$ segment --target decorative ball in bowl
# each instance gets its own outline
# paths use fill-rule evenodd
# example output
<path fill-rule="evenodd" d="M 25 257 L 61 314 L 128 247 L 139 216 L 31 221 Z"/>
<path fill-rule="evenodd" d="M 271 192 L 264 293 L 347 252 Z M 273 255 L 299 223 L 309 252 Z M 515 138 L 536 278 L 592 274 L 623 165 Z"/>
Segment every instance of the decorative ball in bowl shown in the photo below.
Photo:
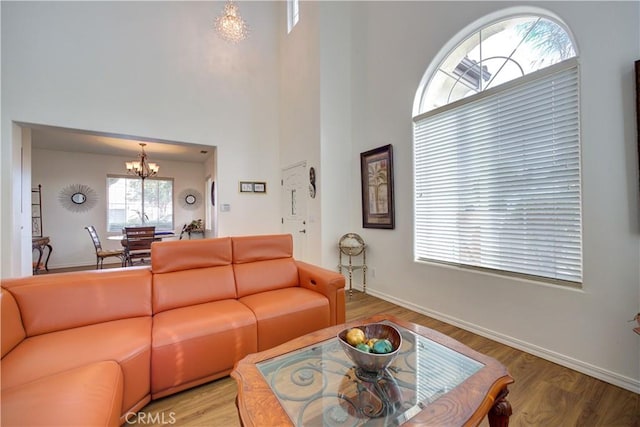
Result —
<path fill-rule="evenodd" d="M 366 372 L 379 372 L 387 368 L 393 361 L 396 357 L 402 344 L 402 338 L 400 332 L 394 327 L 390 325 L 381 323 L 373 323 L 345 329 L 337 334 L 338 340 L 347 355 L 357 367 Z"/>

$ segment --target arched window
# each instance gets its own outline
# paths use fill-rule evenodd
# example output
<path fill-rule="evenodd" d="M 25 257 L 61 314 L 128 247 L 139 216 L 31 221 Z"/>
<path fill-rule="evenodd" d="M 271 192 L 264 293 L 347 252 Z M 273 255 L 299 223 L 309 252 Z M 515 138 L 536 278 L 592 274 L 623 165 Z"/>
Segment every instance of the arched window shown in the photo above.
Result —
<path fill-rule="evenodd" d="M 461 37 L 452 50 L 441 53 L 440 60 L 429 67 L 414 101 L 414 210 L 415 258 L 419 261 L 433 261 L 528 276 L 533 276 L 563 283 L 580 284 L 582 280 L 579 100 L 577 52 L 570 34 L 559 21 L 539 15 L 529 15 L 497 20 Z"/>
<path fill-rule="evenodd" d="M 540 16 L 525 16 L 505 19 L 482 28 L 459 43 L 437 67 L 422 95 L 420 112 L 425 112 L 491 88 L 576 56 L 576 53 L 568 32 L 559 23 Z"/>

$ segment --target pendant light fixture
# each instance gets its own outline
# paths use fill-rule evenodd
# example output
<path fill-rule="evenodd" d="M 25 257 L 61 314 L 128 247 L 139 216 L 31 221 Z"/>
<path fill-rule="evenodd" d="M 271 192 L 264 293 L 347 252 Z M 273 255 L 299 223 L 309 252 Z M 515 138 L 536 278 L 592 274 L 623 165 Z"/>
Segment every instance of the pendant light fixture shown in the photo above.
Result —
<path fill-rule="evenodd" d="M 222 14 L 215 19 L 215 28 L 221 38 L 229 42 L 236 43 L 246 39 L 249 33 L 247 24 L 239 14 L 238 7 L 233 0 L 228 0 L 225 5 Z"/>
<path fill-rule="evenodd" d="M 125 162 L 127 171 L 129 174 L 138 176 L 143 180 L 149 177 L 156 176 L 159 170 L 159 166 L 155 163 L 150 163 L 147 159 L 147 155 L 144 150 L 146 143 L 140 143 L 141 148 L 141 152 L 137 161 Z"/>

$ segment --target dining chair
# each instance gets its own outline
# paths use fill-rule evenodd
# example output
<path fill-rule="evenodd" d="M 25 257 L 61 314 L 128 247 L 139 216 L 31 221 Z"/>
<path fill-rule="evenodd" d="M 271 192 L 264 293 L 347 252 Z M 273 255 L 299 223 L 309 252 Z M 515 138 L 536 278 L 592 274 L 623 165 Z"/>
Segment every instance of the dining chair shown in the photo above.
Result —
<path fill-rule="evenodd" d="M 125 227 L 124 232 L 124 239 L 121 241 L 124 248 L 125 258 L 125 265 L 133 266 L 134 260 L 139 259 L 142 263 L 151 256 L 151 243 L 152 243 L 161 239 L 155 237 L 155 226 L 146 226 L 142 227 Z"/>
<path fill-rule="evenodd" d="M 105 258 L 114 257 L 120 259 L 121 265 L 124 266 L 125 264 L 125 257 L 123 249 L 109 250 L 105 250 L 102 248 L 100 240 L 94 226 L 86 226 L 85 228 L 89 233 L 95 248 L 96 258 L 96 269 L 100 268 L 101 270 L 103 267 L 103 263 Z"/>

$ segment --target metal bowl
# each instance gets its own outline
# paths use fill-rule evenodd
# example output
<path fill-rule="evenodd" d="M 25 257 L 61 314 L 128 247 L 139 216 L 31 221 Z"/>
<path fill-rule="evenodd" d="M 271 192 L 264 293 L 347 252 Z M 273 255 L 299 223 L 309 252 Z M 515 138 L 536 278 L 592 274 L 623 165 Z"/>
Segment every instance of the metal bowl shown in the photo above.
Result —
<path fill-rule="evenodd" d="M 376 323 L 357 326 L 355 326 L 363 331 L 367 339 L 374 338 L 383 339 L 387 339 L 391 342 L 393 350 L 389 353 L 383 354 L 368 353 L 360 350 L 348 343 L 346 339 L 347 332 L 353 328 L 348 328 L 343 330 L 337 334 L 338 340 L 348 357 L 352 360 L 356 367 L 368 372 L 379 372 L 387 368 L 393 361 L 396 357 L 402 344 L 402 338 L 400 332 L 394 327 L 387 324 Z"/>

